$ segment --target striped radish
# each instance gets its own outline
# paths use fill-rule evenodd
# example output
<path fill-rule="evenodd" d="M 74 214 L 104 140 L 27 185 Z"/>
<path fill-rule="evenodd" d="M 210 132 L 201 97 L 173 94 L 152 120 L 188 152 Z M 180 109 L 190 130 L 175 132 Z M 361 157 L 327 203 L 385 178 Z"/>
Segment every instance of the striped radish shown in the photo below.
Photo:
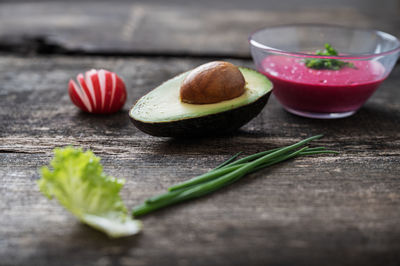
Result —
<path fill-rule="evenodd" d="M 81 74 L 81 73 L 77 75 L 77 82 L 71 79 L 69 82 L 69 94 L 73 103 L 82 110 L 86 112 L 98 114 L 106 114 L 113 113 L 121 109 L 125 102 L 127 94 L 126 92 L 125 85 L 121 78 L 114 73 L 103 69 L 99 70 L 92 69 L 92 70 L 86 72 L 85 75 Z"/>

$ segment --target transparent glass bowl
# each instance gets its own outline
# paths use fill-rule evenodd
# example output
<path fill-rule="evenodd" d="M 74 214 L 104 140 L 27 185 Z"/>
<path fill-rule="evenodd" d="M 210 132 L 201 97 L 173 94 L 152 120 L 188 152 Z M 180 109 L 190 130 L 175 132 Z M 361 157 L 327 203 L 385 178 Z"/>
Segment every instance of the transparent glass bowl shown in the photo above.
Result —
<path fill-rule="evenodd" d="M 274 86 L 273 93 L 286 110 L 297 115 L 313 118 L 338 118 L 350 116 L 356 112 L 374 92 L 389 74 L 398 59 L 400 48 L 400 41 L 395 37 L 382 31 L 349 28 L 340 26 L 300 24 L 265 28 L 254 33 L 249 38 L 252 57 L 259 72 L 263 73 L 272 81 Z M 312 60 L 328 60 L 344 61 L 346 65 L 337 70 L 329 69 L 316 69 L 307 67 L 306 63 Z M 339 56 L 321 56 L 315 55 L 316 50 L 323 50 L 327 43 L 339 52 Z"/>

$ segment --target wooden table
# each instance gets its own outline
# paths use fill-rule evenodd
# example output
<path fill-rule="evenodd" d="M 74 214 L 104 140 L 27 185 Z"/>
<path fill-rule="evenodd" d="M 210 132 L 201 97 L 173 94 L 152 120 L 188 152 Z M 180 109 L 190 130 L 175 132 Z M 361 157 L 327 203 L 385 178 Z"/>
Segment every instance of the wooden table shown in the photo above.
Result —
<path fill-rule="evenodd" d="M 369 16 L 370 9 L 361 11 L 353 7 L 308 7 L 295 12 L 284 9 L 234 9 L 177 6 L 173 8 L 157 4 L 132 4 L 120 1 L 109 8 L 110 4 L 89 2 L 72 5 L 65 3 L 0 3 L 0 114 L 0 265 L 295 265 L 400 265 L 400 69 L 397 65 L 389 78 L 361 110 L 351 117 L 338 120 L 314 120 L 298 117 L 285 112 L 273 97 L 262 113 L 239 131 L 227 136 L 184 140 L 151 137 L 140 132 L 129 121 L 127 111 L 136 99 L 168 78 L 208 61 L 222 58 L 239 65 L 254 67 L 250 59 L 246 40 L 248 33 L 263 26 L 287 23 L 336 21 L 340 24 L 379 28 L 399 35 L 399 16 Z M 247 154 L 288 144 L 319 133 L 327 135 L 315 144 L 338 150 L 341 154 L 296 159 L 253 174 L 233 185 L 209 196 L 142 217 L 144 228 L 141 234 L 129 238 L 113 240 L 81 224 L 54 201 L 50 201 L 39 193 L 36 183 L 39 167 L 49 162 L 54 147 L 73 145 L 91 149 L 102 158 L 105 171 L 109 174 L 127 180 L 121 195 L 129 208 L 141 203 L 146 197 L 162 192 L 170 185 L 207 171 L 237 152 L 243 151 Z M 66 89 L 68 80 L 77 74 L 92 68 L 104 68 L 117 72 L 126 82 L 129 95 L 125 109 L 111 116 L 97 116 L 79 112 L 70 102 Z M 398 13 L 399 9 L 389 7 L 390 12 Z"/>

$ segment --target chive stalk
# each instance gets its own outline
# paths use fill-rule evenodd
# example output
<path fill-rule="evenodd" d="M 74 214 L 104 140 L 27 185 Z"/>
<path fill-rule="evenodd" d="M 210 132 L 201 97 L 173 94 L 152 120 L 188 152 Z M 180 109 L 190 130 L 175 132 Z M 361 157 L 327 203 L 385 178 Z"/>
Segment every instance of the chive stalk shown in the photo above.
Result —
<path fill-rule="evenodd" d="M 177 196 L 185 190 L 189 188 L 212 180 L 220 177 L 225 174 L 233 171 L 245 165 L 243 162 L 242 164 L 236 165 L 216 171 L 206 173 L 195 178 L 178 184 L 173 187 L 173 189 L 169 189 L 169 192 L 159 195 L 150 198 L 145 201 L 146 204 L 150 204 L 154 203 L 158 201 L 163 201 Z M 282 156 L 278 158 L 267 163 L 261 165 L 247 172 L 251 173 L 283 161 L 300 155 L 310 155 L 324 153 L 336 153 L 338 152 L 326 150 L 318 152 L 321 148 L 316 149 L 314 148 L 309 148 L 305 147 L 305 148 L 293 153 Z"/>
<path fill-rule="evenodd" d="M 175 185 L 170 187 L 166 193 L 147 199 L 143 204 L 138 206 L 133 209 L 133 216 L 140 216 L 164 207 L 195 198 L 211 193 L 235 182 L 247 174 L 251 173 L 286 160 L 300 156 L 327 153 L 338 153 L 334 151 L 327 150 L 323 147 L 310 148 L 306 147 L 300 148 L 311 141 L 322 137 L 322 135 L 318 135 L 306 139 L 292 145 L 281 148 L 269 150 L 248 156 L 238 160 L 234 161 L 241 153 L 238 153 L 217 167 L 207 173 Z"/>
<path fill-rule="evenodd" d="M 216 170 L 222 168 L 227 165 L 234 161 L 242 152 L 239 152 L 233 156 L 229 159 L 224 162 L 212 170 Z"/>
<path fill-rule="evenodd" d="M 140 216 L 164 207 L 184 201 L 199 197 L 213 192 L 233 183 L 242 177 L 251 170 L 256 170 L 251 168 L 259 164 L 260 168 L 259 169 L 266 167 L 272 164 L 294 157 L 307 148 L 307 147 L 302 148 L 302 149 L 285 156 L 282 156 L 280 160 L 278 158 L 275 163 L 272 161 L 267 165 L 260 165 L 260 163 L 266 160 L 267 155 L 261 158 L 260 158 L 258 162 L 254 161 L 250 166 L 247 164 L 241 166 L 241 167 L 234 171 L 224 175 L 219 178 L 201 184 L 196 186 L 191 186 L 187 189 L 183 188 L 170 192 L 160 195 L 158 199 L 153 198 L 153 201 L 149 203 L 145 203 L 133 209 L 134 216 Z"/>
<path fill-rule="evenodd" d="M 223 167 L 220 171 L 225 168 L 234 166 L 255 159 L 254 163 L 261 158 L 267 158 L 263 160 L 273 159 L 287 152 L 295 149 L 302 146 L 311 141 L 321 137 L 324 135 L 317 135 L 304 140 L 292 145 L 283 148 L 275 149 L 267 151 L 254 154 L 238 160 Z M 200 176 L 170 187 L 168 190 L 171 191 L 185 187 L 201 183 L 210 179 L 209 175 L 213 176 L 213 173 L 207 173 L 201 176 Z"/>

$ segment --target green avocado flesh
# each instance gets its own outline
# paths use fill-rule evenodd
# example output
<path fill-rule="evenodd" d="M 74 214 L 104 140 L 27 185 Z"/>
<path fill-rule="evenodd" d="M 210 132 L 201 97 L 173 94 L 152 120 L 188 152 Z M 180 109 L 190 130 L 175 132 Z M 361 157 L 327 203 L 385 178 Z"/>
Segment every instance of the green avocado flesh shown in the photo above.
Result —
<path fill-rule="evenodd" d="M 180 97 L 180 87 L 183 81 L 190 71 L 181 74 L 167 81 L 138 100 L 134 107 L 130 111 L 130 117 L 135 120 L 145 123 L 164 123 L 197 118 L 219 113 L 238 108 L 247 105 L 256 101 L 268 93 L 272 90 L 272 83 L 263 75 L 253 70 L 245 68 L 239 68 L 245 79 L 246 83 L 245 93 L 236 98 L 229 100 L 211 104 L 189 104 L 181 102 Z"/>

